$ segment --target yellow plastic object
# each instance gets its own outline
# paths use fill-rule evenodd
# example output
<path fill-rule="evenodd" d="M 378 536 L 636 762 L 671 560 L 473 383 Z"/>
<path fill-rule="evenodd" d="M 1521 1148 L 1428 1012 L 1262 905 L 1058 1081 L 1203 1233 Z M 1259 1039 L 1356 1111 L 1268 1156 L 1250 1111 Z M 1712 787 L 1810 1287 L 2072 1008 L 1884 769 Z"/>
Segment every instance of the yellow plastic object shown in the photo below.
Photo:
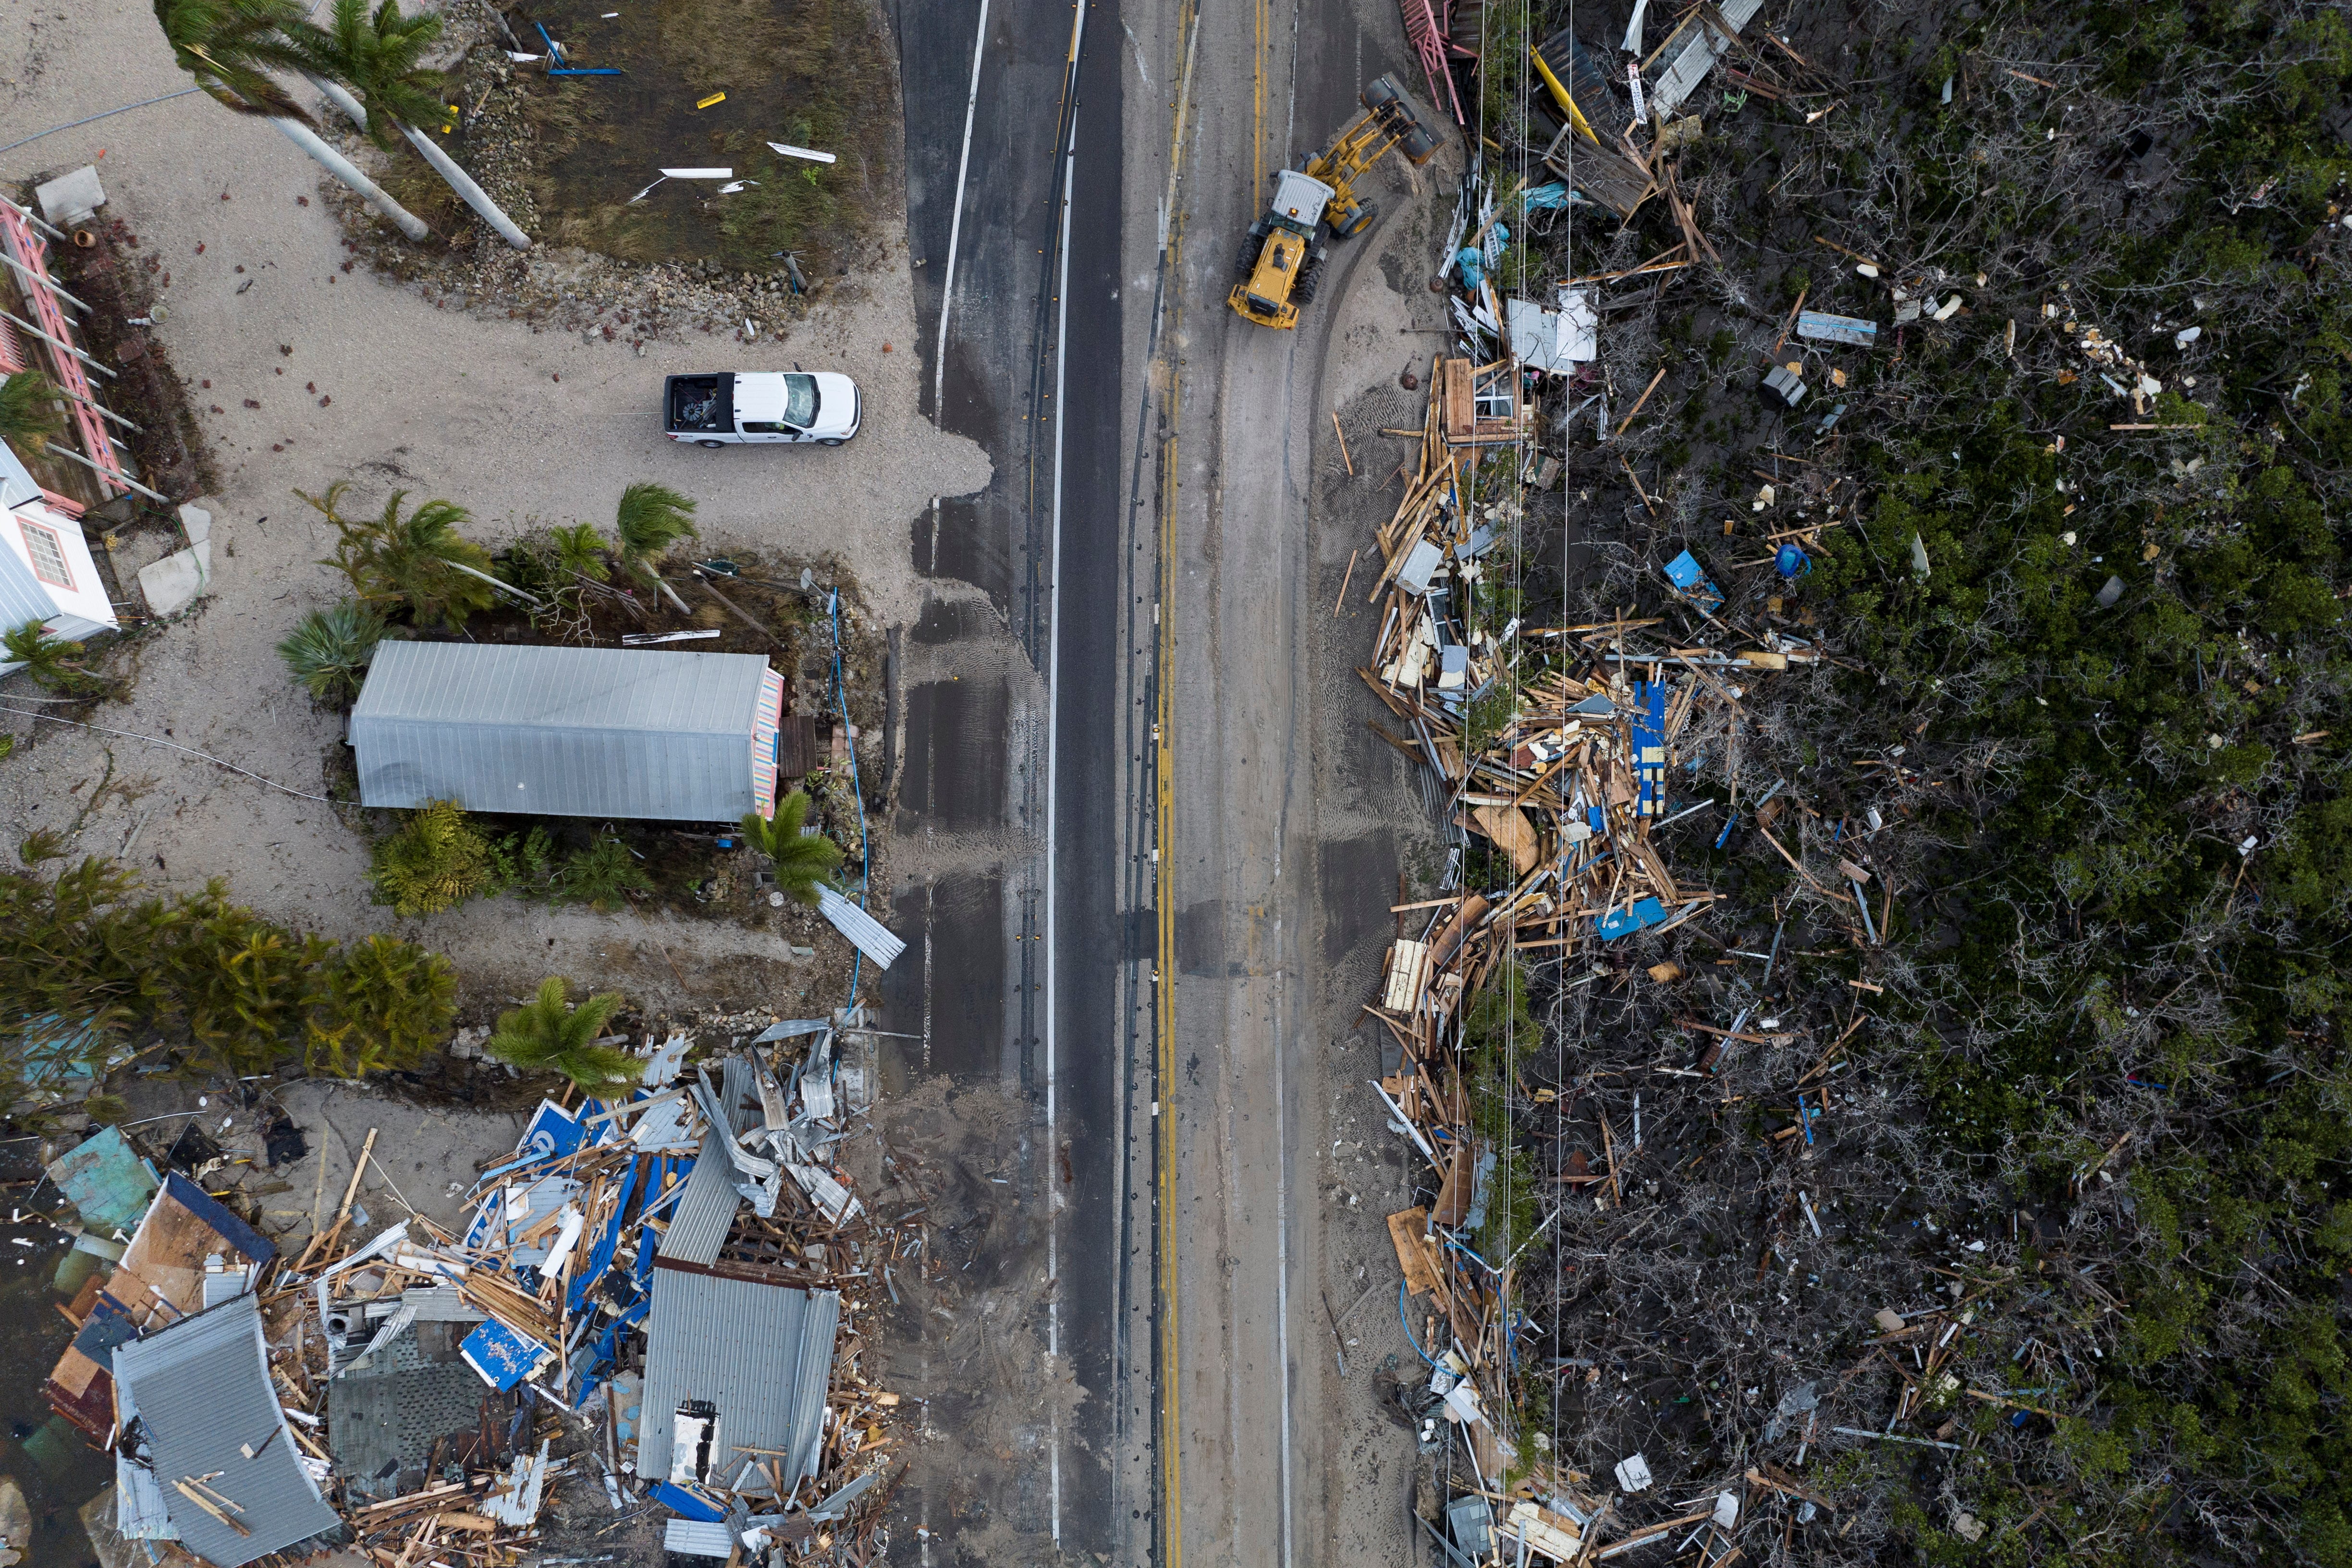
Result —
<path fill-rule="evenodd" d="M 719 91 L 698 100 L 695 107 L 698 110 L 707 109 L 724 100 L 728 95 L 723 91 Z"/>
<path fill-rule="evenodd" d="M 1597 145 L 1599 139 L 1582 114 L 1566 88 L 1539 53 L 1531 48 L 1530 57 L 1537 71 L 1551 95 L 1569 116 L 1572 126 L 1590 142 Z"/>

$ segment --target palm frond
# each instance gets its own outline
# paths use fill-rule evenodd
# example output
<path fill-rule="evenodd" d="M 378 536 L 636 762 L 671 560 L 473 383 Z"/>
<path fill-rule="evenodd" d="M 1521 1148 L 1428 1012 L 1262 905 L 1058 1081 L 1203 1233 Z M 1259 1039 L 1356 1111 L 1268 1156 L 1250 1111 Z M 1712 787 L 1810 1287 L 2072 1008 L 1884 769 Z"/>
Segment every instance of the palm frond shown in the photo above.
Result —
<path fill-rule="evenodd" d="M 569 985 L 559 976 L 543 979 L 530 1001 L 500 1016 L 484 1047 L 493 1058 L 520 1069 L 557 1072 L 593 1093 L 604 1093 L 635 1084 L 645 1064 L 624 1050 L 597 1043 L 608 1020 L 625 1002 L 617 993 L 593 994 L 575 1007 L 568 1003 Z"/>
<path fill-rule="evenodd" d="M 65 427 L 65 416 L 57 405 L 60 395 L 46 375 L 37 370 L 27 369 L 12 374 L 0 383 L 0 437 L 19 447 L 44 441 L 58 433 Z"/>
<path fill-rule="evenodd" d="M 385 633 L 386 624 L 381 612 L 356 600 L 346 600 L 330 608 L 310 612 L 276 648 L 297 680 L 318 700 L 341 704 L 355 696 L 375 647 Z"/>
<path fill-rule="evenodd" d="M 615 537 L 625 563 L 649 568 L 657 566 L 679 540 L 698 535 L 691 516 L 697 503 L 681 493 L 656 483 L 642 482 L 626 487 L 616 513 Z"/>
<path fill-rule="evenodd" d="M 845 859 L 841 847 L 825 835 L 807 832 L 804 824 L 813 802 L 804 791 L 794 790 L 781 802 L 772 819 L 762 819 L 755 813 L 746 815 L 740 823 L 747 845 L 772 861 L 779 888 L 801 903 L 814 905 L 819 901 L 819 889 Z"/>

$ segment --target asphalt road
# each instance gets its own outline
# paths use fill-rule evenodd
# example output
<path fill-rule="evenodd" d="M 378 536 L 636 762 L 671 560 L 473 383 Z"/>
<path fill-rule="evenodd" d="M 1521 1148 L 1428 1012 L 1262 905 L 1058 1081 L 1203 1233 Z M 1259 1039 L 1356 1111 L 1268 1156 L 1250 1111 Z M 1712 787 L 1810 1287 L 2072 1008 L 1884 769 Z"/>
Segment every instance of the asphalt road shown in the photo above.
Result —
<path fill-rule="evenodd" d="M 1389 0 L 1151 0 L 1098 3 L 956 0 L 897 15 L 908 121 L 910 238 L 934 416 L 987 448 L 996 470 L 987 492 L 936 507 L 908 542 L 940 595 L 910 635 L 907 752 L 897 837 L 920 874 L 901 879 L 895 922 L 914 946 L 886 985 L 884 1026 L 910 1038 L 908 1068 L 1015 1091 L 1024 1114 L 994 1134 L 1013 1191 L 986 1258 L 1084 1393 L 1006 1434 L 991 1426 L 987 1388 L 941 1387 L 931 1410 L 958 1451 L 1011 1462 L 951 1479 L 917 1465 L 908 1514 L 1003 1531 L 962 1561 L 1094 1552 L 1117 1563 L 1307 1563 L 1339 1555 L 1343 1514 L 1364 1508 L 1334 1455 L 1338 1400 L 1318 1313 L 1327 1262 L 1314 1174 L 1328 1100 L 1325 1043 L 1350 1023 L 1318 982 L 1328 932 L 1383 910 L 1394 863 L 1323 856 L 1312 740 L 1326 699 L 1303 627 L 1319 570 L 1307 503 L 1329 341 L 1328 307 L 1288 334 L 1250 327 L 1223 306 L 1236 241 L 1265 199 L 1266 180 L 1350 116 L 1361 81 L 1405 61 Z M 1336 251 L 1321 298 L 1334 301 L 1374 251 L 1379 231 Z"/>
<path fill-rule="evenodd" d="M 940 585 L 911 639 L 907 749 L 897 833 L 920 844 L 918 876 L 900 883 L 894 922 L 919 946 L 885 986 L 883 1027 L 920 1040 L 910 1068 L 1009 1090 L 1024 1114 L 993 1130 L 1011 1222 L 994 1229 L 985 1265 L 1020 1304 L 1018 1329 L 1062 1363 L 1086 1396 L 1070 1407 L 1050 1401 L 1019 1432 L 999 1433 L 989 1405 L 1012 1392 L 978 1385 L 944 1391 L 932 1412 L 975 1449 L 1018 1460 L 983 1476 L 916 1475 L 915 1488 L 957 1489 L 956 1520 L 992 1530 L 1022 1555 L 1111 1551 L 1118 1321 L 1122 1081 L 1113 1035 L 1118 848 L 1120 596 L 1098 586 L 1116 580 L 1124 559 L 1115 500 L 1122 362 L 1118 292 L 1122 96 L 1115 7 L 1028 0 L 956 0 L 899 8 L 895 17 L 907 116 L 910 255 L 919 260 L 917 296 L 928 413 L 989 451 L 995 475 L 985 492 L 937 504 L 908 541 L 919 571 Z"/>
<path fill-rule="evenodd" d="M 1321 1304 L 1334 1269 L 1318 1189 L 1333 1069 L 1328 1044 L 1348 1031 L 1356 999 L 1339 1003 L 1320 983 L 1328 931 L 1384 909 L 1391 868 L 1326 858 L 1316 722 L 1345 673 L 1317 668 L 1307 626 L 1319 580 L 1317 531 L 1308 505 L 1327 402 L 1322 389 L 1336 306 L 1378 248 L 1380 230 L 1333 247 L 1321 293 L 1291 333 L 1254 327 L 1224 307 L 1237 239 L 1263 205 L 1270 174 L 1302 158 L 1355 112 L 1361 82 L 1401 61 L 1396 9 L 1327 0 L 1263 0 L 1202 37 L 1196 92 L 1205 110 L 1190 153 L 1181 288 L 1188 318 L 1170 422 L 1171 492 L 1162 510 L 1174 533 L 1171 888 L 1175 1028 L 1171 1190 L 1178 1369 L 1177 1485 L 1184 1555 L 1217 1563 L 1305 1563 L 1347 1556 L 1370 1510 L 1395 1520 L 1396 1495 L 1364 1497 L 1344 1460 L 1340 1402 Z"/>

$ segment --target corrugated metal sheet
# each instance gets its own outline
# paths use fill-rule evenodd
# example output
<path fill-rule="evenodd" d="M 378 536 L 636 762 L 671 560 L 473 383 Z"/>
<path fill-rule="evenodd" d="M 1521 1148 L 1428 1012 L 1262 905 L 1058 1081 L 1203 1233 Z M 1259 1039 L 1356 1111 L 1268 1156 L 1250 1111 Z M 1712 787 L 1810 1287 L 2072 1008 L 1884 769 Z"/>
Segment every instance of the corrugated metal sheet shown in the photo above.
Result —
<path fill-rule="evenodd" d="M 654 1270 L 637 1466 L 640 1478 L 663 1479 L 669 1473 L 674 1411 L 684 1399 L 708 1400 L 719 1407 L 720 1443 L 730 1451 L 729 1471 L 735 1469 L 735 1447 L 763 1447 L 785 1452 L 787 1485 L 814 1468 L 838 1321 L 839 1296 L 709 1274 L 662 1264 Z M 763 1494 L 771 1489 L 755 1474 L 740 1489 Z M 737 1478 L 731 1472 L 711 1479 L 728 1485 Z"/>
<path fill-rule="evenodd" d="M 471 810 L 664 820 L 734 821 L 756 806 L 755 770 L 772 751 L 757 732 L 770 666 L 762 657 L 716 653 L 394 642 L 380 644 L 349 725 L 365 805 L 409 807 L 448 798 Z"/>
<path fill-rule="evenodd" d="M 1729 47 L 1720 39 L 1706 19 L 1695 16 L 1680 30 L 1685 37 L 1679 51 L 1649 89 L 1649 108 L 1659 119 L 1673 116 Z M 1761 7 L 1761 0 L 1725 0 L 1716 13 L 1736 36 Z"/>
<path fill-rule="evenodd" d="M 287 1421 L 270 1385 L 257 1297 L 246 1295 L 114 1351 L 114 1377 L 140 1413 L 154 1474 L 171 1518 L 188 1548 L 220 1568 L 236 1568 L 285 1547 L 340 1527 L 340 1520 L 296 1460 L 293 1440 L 280 1432 Z M 236 1518 L 249 1533 L 242 1536 L 186 1500 L 173 1484 L 178 1479 L 212 1475 L 205 1486 L 237 1505 Z"/>
<path fill-rule="evenodd" d="M 828 887 L 819 886 L 819 909 L 825 918 L 869 959 L 885 970 L 904 951 L 905 943 L 862 910 Z"/>
<path fill-rule="evenodd" d="M 674 1518 L 666 1522 L 664 1547 L 667 1552 L 724 1560 L 732 1556 L 736 1544 L 736 1537 L 724 1523 Z"/>
<path fill-rule="evenodd" d="M 686 1190 L 678 1200 L 657 1251 L 660 1258 L 707 1266 L 716 1261 L 741 1199 L 735 1188 L 733 1167 L 716 1130 L 706 1130 L 696 1162 L 686 1179 Z M 755 1080 L 750 1063 L 739 1057 L 730 1057 L 724 1065 L 719 1095 L 730 1123 L 730 1136 L 749 1130 L 754 1113 L 742 1103 L 755 1092 Z"/>

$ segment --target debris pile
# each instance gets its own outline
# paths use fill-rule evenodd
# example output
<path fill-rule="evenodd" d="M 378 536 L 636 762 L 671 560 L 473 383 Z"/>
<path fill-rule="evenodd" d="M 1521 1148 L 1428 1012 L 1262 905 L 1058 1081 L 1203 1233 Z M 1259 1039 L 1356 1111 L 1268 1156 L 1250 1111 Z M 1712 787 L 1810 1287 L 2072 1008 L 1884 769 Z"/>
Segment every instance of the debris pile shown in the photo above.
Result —
<path fill-rule="evenodd" d="M 872 1222 L 837 1156 L 867 1093 L 864 1072 L 836 1060 L 848 1014 L 831 1020 L 747 1020 L 726 1050 L 689 1064 L 690 1034 L 645 1040 L 643 1081 L 625 1101 L 541 1102 L 511 1156 L 483 1173 L 454 1232 L 417 1214 L 373 1231 L 356 1194 L 375 1149 L 372 1131 L 333 1218 L 290 1258 L 177 1170 L 157 1176 L 111 1129 L 57 1163 L 83 1205 L 84 1243 L 114 1264 L 85 1283 L 69 1311 L 80 1328 L 46 1390 L 57 1411 L 116 1456 L 116 1528 L 156 1562 L 197 1560 L 230 1568 L 349 1542 L 378 1563 L 509 1564 L 551 1548 L 546 1505 L 572 1482 L 562 1529 L 599 1537 L 657 1508 L 666 1517 L 665 1549 L 683 1558 L 779 1564 L 842 1550 L 859 1562 L 881 1546 L 900 1400 L 862 1373 L 858 1317 L 901 1243 Z M 155 1192 L 131 1234 L 108 1242 L 96 1228 L 145 1190 Z"/>

